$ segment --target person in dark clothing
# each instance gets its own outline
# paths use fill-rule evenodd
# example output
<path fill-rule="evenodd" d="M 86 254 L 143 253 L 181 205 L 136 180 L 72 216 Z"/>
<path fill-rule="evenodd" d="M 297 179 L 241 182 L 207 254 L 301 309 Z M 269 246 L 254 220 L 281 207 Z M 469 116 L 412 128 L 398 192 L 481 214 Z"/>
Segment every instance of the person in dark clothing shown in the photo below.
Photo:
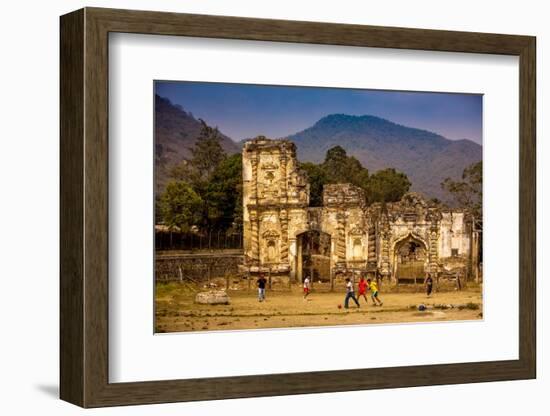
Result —
<path fill-rule="evenodd" d="M 258 291 L 258 301 L 261 302 L 265 300 L 265 290 L 267 281 L 262 273 L 260 275 L 257 281 Z"/>
<path fill-rule="evenodd" d="M 433 289 L 433 280 L 431 276 L 429 275 L 428 275 L 425 281 L 426 291 L 427 297 L 430 297 Z"/>

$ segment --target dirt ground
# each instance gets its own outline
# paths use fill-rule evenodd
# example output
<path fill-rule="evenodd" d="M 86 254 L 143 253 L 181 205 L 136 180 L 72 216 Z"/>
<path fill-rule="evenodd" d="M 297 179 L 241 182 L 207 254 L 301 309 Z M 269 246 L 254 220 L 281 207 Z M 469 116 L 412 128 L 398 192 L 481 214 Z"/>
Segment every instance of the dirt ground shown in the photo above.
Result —
<path fill-rule="evenodd" d="M 429 299 L 424 292 L 410 293 L 379 293 L 384 306 L 374 306 L 371 300 L 360 299 L 360 309 L 351 300 L 349 310 L 343 307 L 345 294 L 338 292 L 312 292 L 305 301 L 299 287 L 283 292 L 267 291 L 265 302 L 258 302 L 255 291 L 228 291 L 230 305 L 211 305 L 195 304 L 194 299 L 197 289 L 185 284 L 169 283 L 156 285 L 156 332 L 180 332 L 214 330 L 233 330 L 291 327 L 331 326 L 357 324 L 371 324 L 482 319 L 482 296 L 480 287 L 470 287 L 461 291 L 453 291 L 434 293 Z M 428 306 L 424 312 L 417 309 L 420 303 Z"/>

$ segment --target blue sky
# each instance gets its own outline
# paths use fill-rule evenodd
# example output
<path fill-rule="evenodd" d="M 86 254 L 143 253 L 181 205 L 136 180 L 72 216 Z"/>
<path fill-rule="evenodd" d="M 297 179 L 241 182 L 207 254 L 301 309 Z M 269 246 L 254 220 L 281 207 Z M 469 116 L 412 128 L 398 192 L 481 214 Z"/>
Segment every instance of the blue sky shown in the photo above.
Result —
<path fill-rule="evenodd" d="M 467 139 L 482 144 L 482 95 L 441 93 L 302 87 L 218 83 L 155 81 L 155 92 L 181 106 L 197 118 L 203 118 L 208 124 L 219 127 L 222 132 L 237 141 L 261 135 L 273 138 L 284 137 L 310 127 L 321 118 L 329 114 L 342 113 L 352 115 L 373 115 L 387 119 L 396 123 L 432 131 L 452 140 Z"/>

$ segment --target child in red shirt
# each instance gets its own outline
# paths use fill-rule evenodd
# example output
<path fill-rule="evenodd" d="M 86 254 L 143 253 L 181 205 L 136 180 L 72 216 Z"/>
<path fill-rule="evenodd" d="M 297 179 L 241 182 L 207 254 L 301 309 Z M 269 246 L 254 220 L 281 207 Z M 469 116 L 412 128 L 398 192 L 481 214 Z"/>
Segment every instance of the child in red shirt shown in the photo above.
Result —
<path fill-rule="evenodd" d="M 366 291 L 368 290 L 368 284 L 364 277 L 362 276 L 360 279 L 358 286 L 359 293 L 358 296 L 358 301 L 361 297 L 362 296 L 365 300 L 366 304 L 368 304 L 368 299 L 366 295 Z"/>

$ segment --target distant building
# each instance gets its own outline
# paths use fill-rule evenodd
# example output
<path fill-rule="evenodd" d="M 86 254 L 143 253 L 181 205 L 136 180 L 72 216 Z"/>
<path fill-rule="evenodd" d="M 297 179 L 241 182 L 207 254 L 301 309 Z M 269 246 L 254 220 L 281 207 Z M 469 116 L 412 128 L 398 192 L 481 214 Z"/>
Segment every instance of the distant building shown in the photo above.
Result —
<path fill-rule="evenodd" d="M 480 254 L 479 232 L 473 230 L 469 214 L 461 210 L 444 210 L 438 205 L 426 202 L 419 194 L 408 193 L 399 202 L 367 205 L 363 190 L 350 184 L 334 184 L 323 187 L 323 207 L 309 207 L 309 184 L 305 175 L 298 169 L 295 144 L 287 140 L 272 140 L 261 136 L 245 143 L 243 150 L 243 174 L 244 270 L 251 274 L 268 273 L 279 279 L 291 282 L 301 282 L 307 274 L 316 282 L 335 282 L 356 271 L 378 277 L 394 284 L 422 280 L 428 273 L 435 277 L 460 274 L 462 278 L 478 278 Z"/>

